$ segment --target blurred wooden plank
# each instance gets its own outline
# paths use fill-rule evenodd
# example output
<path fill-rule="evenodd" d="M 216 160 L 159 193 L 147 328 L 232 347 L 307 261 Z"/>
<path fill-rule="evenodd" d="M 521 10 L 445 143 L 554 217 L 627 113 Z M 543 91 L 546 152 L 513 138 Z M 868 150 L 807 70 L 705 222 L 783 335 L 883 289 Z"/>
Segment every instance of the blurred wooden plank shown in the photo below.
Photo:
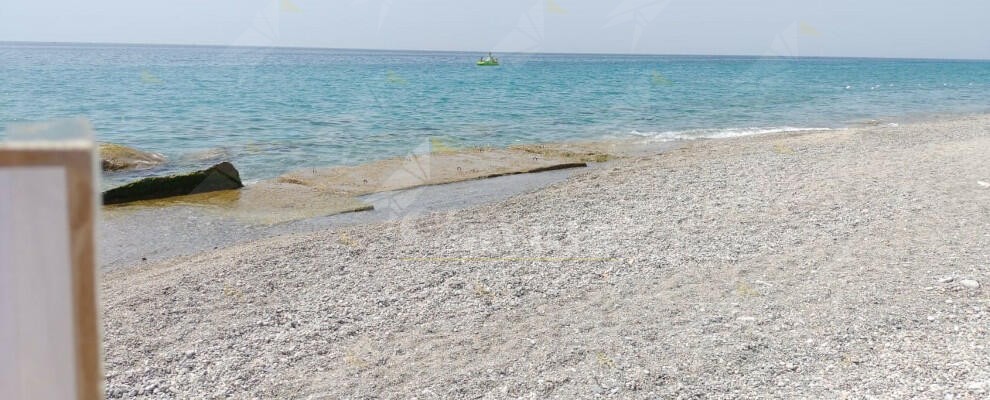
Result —
<path fill-rule="evenodd" d="M 95 240 L 96 171 L 92 145 L 87 142 L 64 142 L 52 146 L 40 145 L 0 146 L 0 172 L 18 170 L 49 170 L 53 167 L 62 170 L 63 182 L 33 182 L 32 185 L 49 185 L 60 186 L 65 194 L 64 212 L 67 217 L 68 254 L 71 292 L 71 315 L 65 316 L 71 320 L 73 337 L 75 386 L 74 391 L 77 399 L 101 399 L 103 395 L 102 385 L 103 381 L 101 363 L 99 314 L 97 310 Z M 15 196 L 31 196 L 33 193 L 17 193 L 15 187 L 0 187 L 0 201 L 7 198 L 13 205 Z M 32 247 L 16 249 L 30 254 Z M 65 225 L 54 224 L 52 229 L 64 229 Z M 3 268 L 22 268 L 31 266 L 8 266 Z M 19 205 L 32 203 L 28 201 L 16 201 Z M 50 210 L 53 215 L 58 215 L 60 210 Z M 7 227 L 16 233 L 18 227 Z M 45 249 L 39 245 L 35 250 Z"/>

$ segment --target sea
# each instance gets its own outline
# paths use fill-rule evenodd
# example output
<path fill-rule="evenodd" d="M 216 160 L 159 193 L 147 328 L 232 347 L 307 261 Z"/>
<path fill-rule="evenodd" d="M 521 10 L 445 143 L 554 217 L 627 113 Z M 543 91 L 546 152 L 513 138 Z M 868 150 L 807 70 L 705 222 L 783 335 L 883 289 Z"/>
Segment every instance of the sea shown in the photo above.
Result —
<path fill-rule="evenodd" d="M 195 169 L 219 160 L 231 160 L 249 183 L 303 168 L 358 164 L 413 153 L 438 143 L 451 148 L 587 140 L 695 140 L 810 129 L 832 129 L 861 124 L 894 124 L 933 116 L 990 112 L 990 61 L 956 60 L 645 55 L 540 54 L 497 54 L 500 66 L 476 66 L 476 60 L 488 53 L 137 45 L 0 43 L 0 125 L 82 117 L 91 120 L 97 140 L 164 154 L 170 160 L 164 171 Z M 134 178 L 134 174 L 106 175 L 110 184 Z"/>

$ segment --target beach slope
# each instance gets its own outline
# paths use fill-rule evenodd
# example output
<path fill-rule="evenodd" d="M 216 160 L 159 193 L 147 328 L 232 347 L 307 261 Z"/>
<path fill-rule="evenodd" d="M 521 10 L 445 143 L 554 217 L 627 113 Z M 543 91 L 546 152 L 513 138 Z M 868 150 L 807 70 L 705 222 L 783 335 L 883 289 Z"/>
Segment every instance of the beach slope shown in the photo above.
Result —
<path fill-rule="evenodd" d="M 474 398 L 839 397 L 846 396 L 986 398 L 990 386 L 990 116 L 970 116 L 901 125 L 692 142 L 664 155 L 623 159 L 579 174 L 541 190 L 471 209 L 264 240 L 185 259 L 110 271 L 103 275 L 107 393 L 111 398 L 137 396 L 192 398 Z"/>

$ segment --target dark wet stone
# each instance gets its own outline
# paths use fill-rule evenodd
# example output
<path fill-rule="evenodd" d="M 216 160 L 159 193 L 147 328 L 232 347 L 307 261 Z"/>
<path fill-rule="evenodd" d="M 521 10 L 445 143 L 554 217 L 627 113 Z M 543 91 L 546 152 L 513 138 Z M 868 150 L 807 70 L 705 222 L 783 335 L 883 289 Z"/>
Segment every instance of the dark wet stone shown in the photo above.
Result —
<path fill-rule="evenodd" d="M 103 192 L 103 204 L 118 204 L 142 200 L 156 199 L 222 190 L 238 189 L 243 187 L 237 170 L 230 162 L 223 162 L 207 169 L 184 174 L 159 177 L 149 177 Z"/>

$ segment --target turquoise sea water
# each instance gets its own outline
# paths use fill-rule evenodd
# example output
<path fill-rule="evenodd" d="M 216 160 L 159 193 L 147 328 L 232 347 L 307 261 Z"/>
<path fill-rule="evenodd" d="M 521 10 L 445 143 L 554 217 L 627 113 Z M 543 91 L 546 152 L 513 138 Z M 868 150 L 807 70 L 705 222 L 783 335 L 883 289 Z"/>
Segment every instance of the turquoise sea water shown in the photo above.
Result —
<path fill-rule="evenodd" d="M 453 146 L 508 145 L 515 143 L 638 137 L 660 140 L 737 135 L 796 128 L 840 127 L 871 119 L 893 122 L 930 114 L 990 112 L 990 61 L 962 61 L 740 57 L 500 54 L 500 67 L 479 67 L 474 64 L 481 53 L 455 53 L 161 46 L 0 44 L 0 124 L 82 116 L 92 120 L 99 139 L 166 154 L 172 161 L 170 169 L 194 168 L 223 157 L 232 160 L 247 180 L 263 179 L 304 167 L 352 164 L 408 153 L 435 138 Z"/>

